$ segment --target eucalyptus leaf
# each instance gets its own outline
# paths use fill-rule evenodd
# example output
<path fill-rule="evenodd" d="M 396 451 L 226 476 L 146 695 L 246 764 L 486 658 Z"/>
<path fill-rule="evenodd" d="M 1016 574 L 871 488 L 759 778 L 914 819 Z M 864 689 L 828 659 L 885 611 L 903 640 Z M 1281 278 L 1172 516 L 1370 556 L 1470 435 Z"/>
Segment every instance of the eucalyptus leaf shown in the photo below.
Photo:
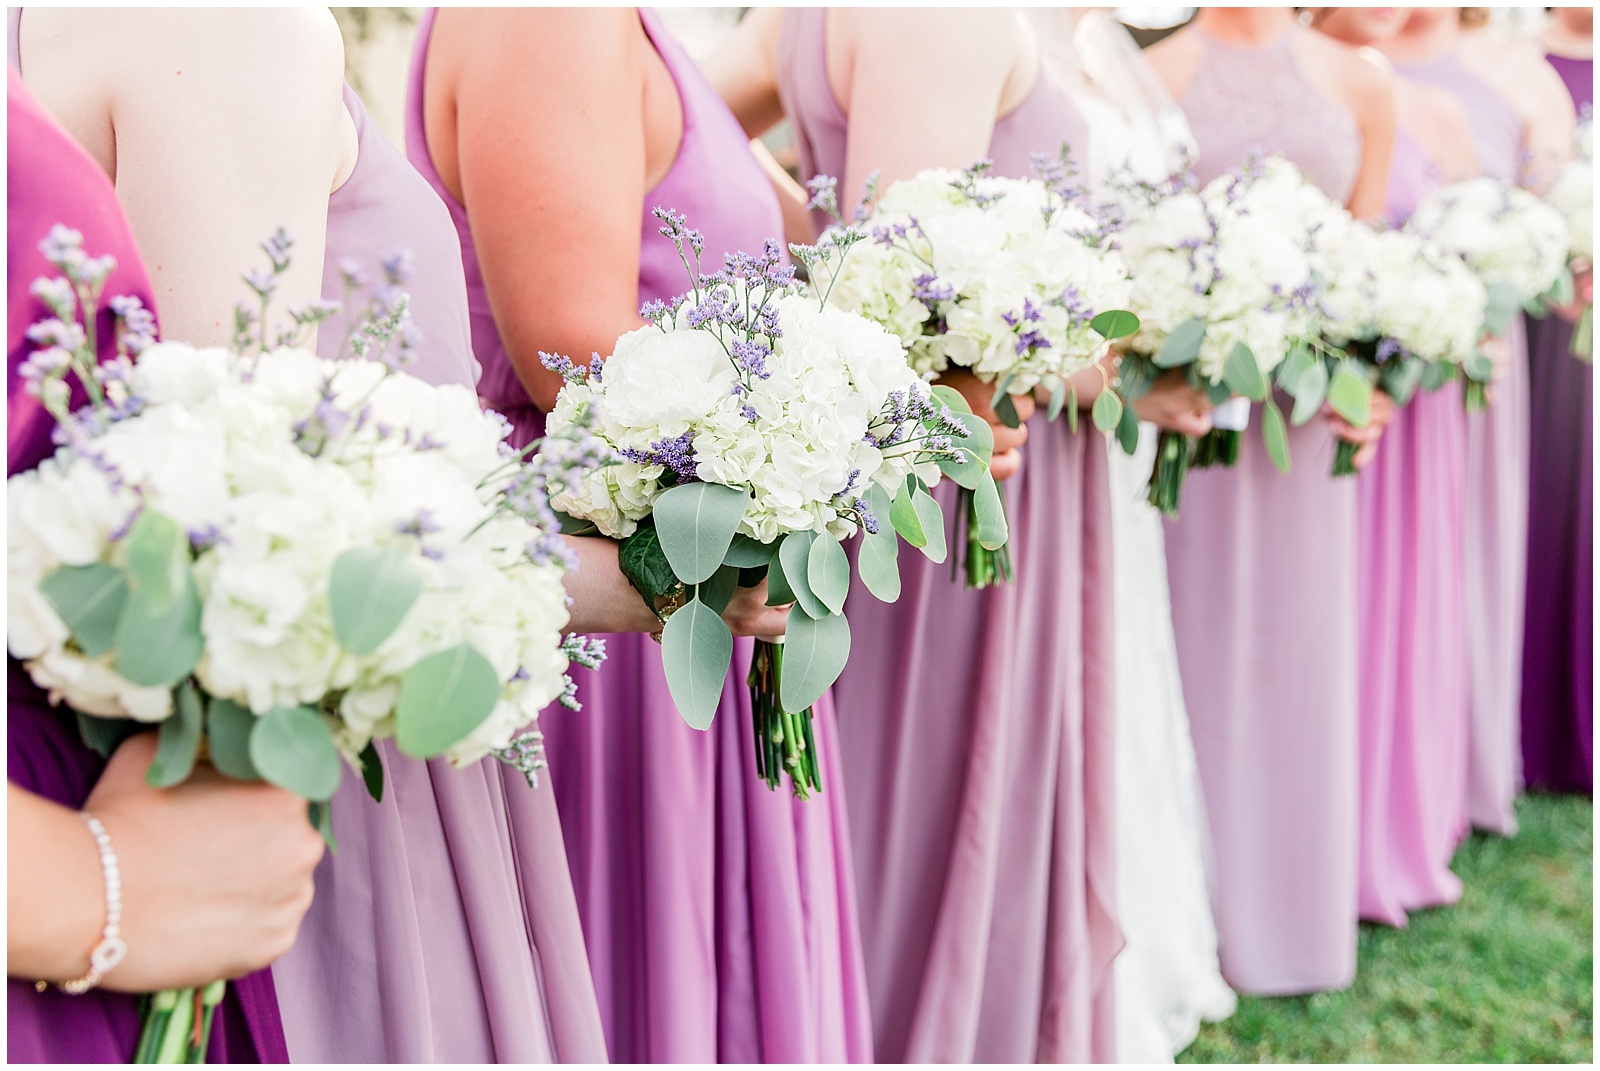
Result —
<path fill-rule="evenodd" d="M 1276 370 L 1276 382 L 1278 387 L 1293 397 L 1298 397 L 1298 385 L 1301 378 L 1313 365 L 1320 364 L 1309 345 L 1302 341 L 1297 341 L 1291 345 L 1285 359 Z"/>
<path fill-rule="evenodd" d="M 1005 394 L 1000 396 L 993 408 L 1003 424 L 1009 428 L 1014 429 L 1021 426 L 1021 419 L 1011 395 Z"/>
<path fill-rule="evenodd" d="M 848 660 L 851 638 L 848 622 L 842 615 L 830 614 L 818 619 L 792 615 L 785 636 L 782 673 L 779 684 L 779 701 L 785 711 L 797 713 L 810 707 L 837 680 Z"/>
<path fill-rule="evenodd" d="M 1467 378 L 1480 382 L 1487 382 L 1492 378 L 1494 370 L 1494 363 L 1492 357 L 1480 350 L 1476 350 L 1464 359 L 1462 363 L 1462 369 Z"/>
<path fill-rule="evenodd" d="M 204 643 L 200 627 L 201 604 L 191 576 L 186 575 L 181 592 L 173 599 L 155 602 L 142 590 L 133 590 L 126 599 L 119 619 L 113 644 L 117 671 L 134 684 L 145 686 L 172 685 L 191 673 L 203 653 Z"/>
<path fill-rule="evenodd" d="M 148 728 L 145 724 L 126 718 L 105 718 L 76 712 L 76 721 L 80 736 L 84 744 L 108 760 L 115 751 L 126 739 Z"/>
<path fill-rule="evenodd" d="M 1439 389 L 1446 383 L 1454 378 L 1454 367 L 1443 362 L 1430 362 L 1424 364 L 1419 385 L 1420 390 L 1431 392 Z"/>
<path fill-rule="evenodd" d="M 1118 392 L 1126 404 L 1131 404 L 1148 393 L 1157 378 L 1163 373 L 1149 358 L 1138 354 L 1129 354 L 1122 359 L 1118 369 Z"/>
<path fill-rule="evenodd" d="M 1192 318 L 1179 325 L 1170 333 L 1153 360 L 1156 366 L 1164 369 L 1190 364 L 1197 358 L 1206 333 L 1205 323 L 1198 318 Z"/>
<path fill-rule="evenodd" d="M 670 487 L 656 499 L 652 510 L 661 547 L 679 580 L 686 584 L 698 584 L 708 579 L 722 563 L 750 498 L 748 490 L 717 484 L 696 482 Z"/>
<path fill-rule="evenodd" d="M 331 822 L 331 800 L 309 801 L 308 816 L 310 823 L 322 838 L 331 854 L 336 854 L 338 849 Z"/>
<path fill-rule="evenodd" d="M 1058 377 L 1051 390 L 1047 412 L 1047 420 L 1052 421 L 1058 418 L 1064 407 L 1067 397 L 1068 385 L 1066 379 Z"/>
<path fill-rule="evenodd" d="M 734 536 L 723 559 L 723 564 L 744 568 L 752 568 L 766 565 L 776 552 L 776 543 L 762 543 L 741 533 Z"/>
<path fill-rule="evenodd" d="M 1242 342 L 1235 344 L 1226 362 L 1224 370 L 1224 381 L 1234 394 L 1247 397 L 1254 401 L 1265 401 L 1269 387 L 1266 379 L 1262 374 L 1252 350 Z"/>
<path fill-rule="evenodd" d="M 1273 400 L 1269 397 L 1263 406 L 1262 423 L 1262 431 L 1263 441 L 1270 459 L 1280 472 L 1286 473 L 1290 471 L 1290 455 L 1288 441 L 1288 431 L 1282 414 Z"/>
<path fill-rule="evenodd" d="M 501 697 L 501 684 L 493 667 L 483 654 L 467 643 L 426 656 L 411 667 L 402 678 L 395 714 L 397 746 L 404 754 L 421 760 L 438 756 L 472 732 L 488 718 Z"/>
<path fill-rule="evenodd" d="M 185 681 L 175 692 L 175 713 L 159 724 L 157 751 L 146 773 L 146 783 L 157 788 L 170 788 L 190 777 L 197 756 L 203 728 L 203 710 L 200 695 L 191 682 Z"/>
<path fill-rule="evenodd" d="M 40 581 L 39 589 L 63 620 L 83 653 L 91 658 L 97 658 L 112 646 L 119 617 L 130 589 L 123 571 L 104 562 L 86 565 L 58 567 Z"/>
<path fill-rule="evenodd" d="M 827 611 L 813 589 L 809 575 L 809 557 L 814 541 L 818 538 L 817 533 L 810 531 L 790 532 L 780 543 L 778 557 L 782 564 L 784 575 L 793 594 L 795 603 L 804 613 L 813 617 L 823 616 Z"/>
<path fill-rule="evenodd" d="M 737 566 L 723 565 L 705 582 L 696 587 L 695 596 L 720 615 L 726 608 L 738 586 L 740 570 Z"/>
<path fill-rule="evenodd" d="M 913 504 L 913 494 L 915 486 L 915 476 L 908 476 L 906 482 L 902 484 L 895 494 L 890 511 L 890 519 L 892 526 L 911 546 L 921 549 L 927 545 L 929 538 L 928 534 L 924 529 L 919 515 Z"/>
<path fill-rule="evenodd" d="M 1104 338 L 1110 340 L 1126 337 L 1135 334 L 1140 329 L 1140 319 L 1131 312 L 1123 310 L 1108 310 L 1097 315 L 1090 321 L 1090 327 Z"/>
<path fill-rule="evenodd" d="M 1512 321 L 1520 308 L 1516 288 L 1502 281 L 1496 281 L 1486 284 L 1485 327 L 1491 335 L 1504 336 L 1509 331 Z"/>
<path fill-rule="evenodd" d="M 1109 433 L 1116 429 L 1122 417 L 1123 407 L 1121 399 L 1112 390 L 1104 389 L 1096 398 L 1092 408 L 1092 417 L 1096 428 L 1105 433 Z"/>
<path fill-rule="evenodd" d="M 1200 384 L 1207 398 L 1214 407 L 1223 405 L 1233 397 L 1233 393 L 1226 383 L 1212 383 L 1208 381 Z"/>
<path fill-rule="evenodd" d="M 129 530 L 124 543 L 131 588 L 141 593 L 152 607 L 165 608 L 182 595 L 189 565 L 189 542 L 181 527 L 173 520 L 150 509 L 141 511 Z"/>
<path fill-rule="evenodd" d="M 1009 539 L 1009 530 L 1003 496 L 996 482 L 991 477 L 987 477 L 973 493 L 973 511 L 977 524 L 977 538 L 980 546 L 989 551 L 999 550 Z"/>
<path fill-rule="evenodd" d="M 946 560 L 947 554 L 943 515 L 938 503 L 919 484 L 912 496 L 912 503 L 922 530 L 927 536 L 927 543 L 919 548 L 930 561 L 941 563 Z"/>
<path fill-rule="evenodd" d="M 957 413 L 970 415 L 972 411 L 969 404 L 963 395 L 957 390 L 945 384 L 932 384 L 931 389 L 931 394 Z"/>
<path fill-rule="evenodd" d="M 249 754 L 252 763 L 265 781 L 312 801 L 325 801 L 331 798 L 339 783 L 341 768 L 331 731 L 323 719 L 307 706 L 274 708 L 258 718 L 250 737 Z"/>
<path fill-rule="evenodd" d="M 937 464 L 942 473 L 962 487 L 971 488 L 988 468 L 993 448 L 993 432 L 987 422 L 969 414 L 963 422 L 969 428 L 968 435 L 952 439 L 952 446 L 965 456 L 964 463 L 942 458 Z"/>
<path fill-rule="evenodd" d="M 896 602 L 901 592 L 901 582 L 898 567 L 898 552 L 899 542 L 892 531 L 883 530 L 876 534 L 867 534 L 863 536 L 857 561 L 857 569 L 867 590 L 882 602 L 891 603 Z"/>
<path fill-rule="evenodd" d="M 370 741 L 360 754 L 359 758 L 362 770 L 363 780 L 371 798 L 376 802 L 381 802 L 384 794 L 385 780 L 385 773 L 380 754 L 376 747 L 376 741 Z"/>
<path fill-rule="evenodd" d="M 1297 427 L 1305 424 L 1320 412 L 1327 395 L 1329 380 L 1327 369 L 1324 361 L 1316 360 L 1298 378 L 1293 394 L 1296 400 L 1291 415 L 1291 422 Z"/>
<path fill-rule="evenodd" d="M 670 693 L 680 714 L 693 729 L 707 730 L 713 721 L 732 660 L 733 638 L 726 624 L 716 612 L 696 599 L 692 599 L 668 618 L 662 633 L 662 659 Z M 805 615 L 791 614 L 790 630 Z"/>
<path fill-rule="evenodd" d="M 206 717 L 206 733 L 211 763 L 221 774 L 234 780 L 247 781 L 259 780 L 261 776 L 250 757 L 250 741 L 257 719 L 249 709 L 226 699 L 214 698 L 209 702 Z"/>
<path fill-rule="evenodd" d="M 793 588 L 784 572 L 780 556 L 775 554 L 770 561 L 767 574 L 768 586 L 768 596 L 766 605 L 776 607 L 796 603 L 796 598 Z"/>
<path fill-rule="evenodd" d="M 340 554 L 332 566 L 328 590 L 329 608 L 335 635 L 344 650 L 357 655 L 370 654 L 396 631 L 422 591 L 422 575 L 405 553 L 395 547 L 367 546 L 349 549 Z"/>
<path fill-rule="evenodd" d="M 1117 428 L 1117 437 L 1122 448 L 1129 457 L 1137 452 L 1140 436 L 1138 415 L 1131 404 L 1125 404 Z"/>
<path fill-rule="evenodd" d="M 1372 388 L 1370 381 L 1347 362 L 1340 362 L 1334 372 L 1328 388 L 1328 403 L 1332 409 L 1354 427 L 1365 427 L 1370 419 Z"/>
<path fill-rule="evenodd" d="M 808 585 L 825 608 L 835 614 L 842 614 L 850 583 L 850 564 L 844 550 L 836 538 L 823 532 L 815 538 L 810 547 L 807 573 Z"/>
<path fill-rule="evenodd" d="M 990 404 L 991 408 L 998 410 L 1001 403 L 1010 393 L 1010 387 L 1016 377 L 1017 372 L 1010 372 L 1001 377 L 995 382 Z"/>
<path fill-rule="evenodd" d="M 1413 399 L 1422 380 L 1427 363 L 1415 357 L 1392 358 L 1381 370 L 1380 379 L 1383 390 L 1391 397 L 1397 406 L 1405 406 Z"/>

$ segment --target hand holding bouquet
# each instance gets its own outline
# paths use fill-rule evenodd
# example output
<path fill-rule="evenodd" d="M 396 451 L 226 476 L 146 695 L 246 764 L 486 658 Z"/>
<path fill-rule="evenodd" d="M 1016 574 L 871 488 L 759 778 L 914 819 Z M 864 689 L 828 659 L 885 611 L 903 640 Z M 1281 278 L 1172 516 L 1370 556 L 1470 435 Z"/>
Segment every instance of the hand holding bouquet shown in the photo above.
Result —
<path fill-rule="evenodd" d="M 434 387 L 394 369 L 386 351 L 403 336 L 408 299 L 397 291 L 375 304 L 353 339 L 365 357 L 333 363 L 294 346 L 298 330 L 331 314 L 325 305 L 294 315 L 296 327 L 269 348 L 265 309 L 277 275 L 289 266 L 290 241 L 281 233 L 265 244 L 274 271 L 250 277 L 262 303 L 256 352 L 198 349 L 125 331 L 122 356 L 101 366 L 83 310 L 96 308 L 105 271 L 81 252 L 81 236 L 59 227 L 44 248 L 66 278 L 38 280 L 33 287 L 57 315 L 29 332 L 39 346 L 24 374 L 58 420 L 56 455 L 8 481 L 8 645 L 38 685 L 75 710 L 85 742 L 105 753 L 144 723 L 160 727 L 149 783 L 162 788 L 184 781 L 202 755 L 228 778 L 265 780 L 311 800 L 313 821 L 332 842 L 328 806 L 346 764 L 361 771 L 374 798 L 382 795 L 383 772 L 372 741 L 393 736 L 403 754 L 464 764 L 494 753 L 533 775 L 541 763 L 537 732 L 518 737 L 552 699 L 573 702 L 567 660 L 595 661 L 586 644 L 560 635 L 567 620 L 561 546 L 531 470 L 501 443 L 508 427 L 461 386 Z M 138 1052 L 140 1060 L 198 1057 L 223 987 L 170 992 L 153 996 Z M 72 413 L 69 375 L 83 384 L 92 404 Z M 148 328 L 148 314 L 123 302 L 124 324 Z M 240 340 L 257 324 L 252 313 L 239 313 Z"/>
<path fill-rule="evenodd" d="M 958 394 L 928 388 L 906 362 L 898 340 L 868 320 L 827 306 L 798 287 L 775 241 L 758 256 L 731 254 L 723 270 L 704 276 L 697 268 L 702 239 L 680 216 L 658 209 L 663 234 L 677 245 L 694 287 L 672 302 L 651 302 L 642 313 L 652 324 L 619 338 L 611 358 L 582 367 L 563 357 L 544 355 L 545 363 L 567 379 L 546 427 L 550 504 L 578 524 L 619 540 L 621 568 L 664 622 L 660 636 L 668 684 L 679 711 L 690 725 L 705 730 L 715 714 L 732 655 L 732 636 L 719 615 L 736 588 L 768 581 L 771 605 L 795 604 L 782 643 L 757 641 L 751 674 L 758 767 L 772 788 L 785 770 L 801 799 L 820 788 L 809 708 L 842 672 L 850 649 L 850 629 L 842 612 L 852 573 L 840 541 L 864 530 L 858 570 L 869 590 L 884 600 L 899 596 L 896 531 L 937 561 L 944 558 L 942 516 L 927 487 L 946 472 L 975 484 L 987 468 L 986 428 L 969 430 L 957 415 Z M 985 539 L 1004 544 L 1004 521 L 996 499 L 979 511 Z"/>
<path fill-rule="evenodd" d="M 1593 198 L 1594 180 L 1592 162 L 1592 115 L 1587 115 L 1580 123 L 1575 141 L 1575 157 L 1563 169 L 1547 195 L 1547 202 L 1566 218 L 1568 230 L 1568 253 L 1569 269 L 1575 276 L 1593 270 Z M 1592 359 L 1593 339 L 1593 301 L 1586 301 L 1573 333 L 1571 348 L 1573 355 L 1585 360 Z"/>
<path fill-rule="evenodd" d="M 1065 150 L 1059 160 L 1035 157 L 1036 180 L 989 177 L 987 160 L 963 171 L 929 170 L 890 186 L 868 215 L 876 184 L 872 182 L 850 223 L 838 211 L 833 178 L 814 179 L 812 207 L 831 213 L 837 222 L 814 249 L 797 250 L 830 305 L 871 319 L 901 339 L 915 372 L 932 376 L 959 367 L 994 387 L 994 409 L 1010 427 L 1020 424 L 1011 395 L 1048 390 L 1051 420 L 1065 408 L 1075 427 L 1077 408 L 1071 377 L 1105 353 L 1109 339 L 1133 333 L 1138 321 L 1126 311 L 1130 286 L 1125 265 L 1110 244 L 1106 223 L 1068 183 L 1070 171 Z M 998 492 L 963 488 L 960 499 L 967 585 L 977 588 L 1011 578 L 1008 557 L 983 541 L 977 519 L 976 497 Z M 1119 399 L 1107 391 L 1098 398 L 1093 417 L 1105 431 L 1124 419 Z"/>

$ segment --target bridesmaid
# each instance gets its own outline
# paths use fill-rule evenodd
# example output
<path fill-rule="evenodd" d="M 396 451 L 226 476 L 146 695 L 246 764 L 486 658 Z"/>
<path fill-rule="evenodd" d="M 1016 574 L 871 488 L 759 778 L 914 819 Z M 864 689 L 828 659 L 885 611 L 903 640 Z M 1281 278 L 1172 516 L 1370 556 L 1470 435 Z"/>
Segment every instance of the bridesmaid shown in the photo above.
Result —
<path fill-rule="evenodd" d="M 1007 486 L 1015 583 L 972 592 L 951 581 L 950 568 L 909 553 L 900 557 L 902 597 L 890 606 L 856 592 L 848 601 L 853 627 L 881 645 L 848 665 L 837 690 L 878 1059 L 889 1061 L 1072 1061 L 1112 1059 L 1114 1051 L 1110 964 L 1120 944 L 1115 917 L 1110 503 L 1104 441 L 1087 429 L 1076 435 L 1040 415 L 1027 422 L 1026 462 Z M 1083 155 L 1086 125 L 1061 83 L 1045 72 L 1040 45 L 1020 11 L 756 10 L 717 58 L 715 80 L 750 134 L 759 134 L 786 114 L 796 130 L 802 176 L 838 176 L 844 201 L 877 169 L 885 185 L 933 166 L 963 167 L 987 155 L 1000 175 L 1030 175 L 1030 152 L 1054 153 L 1065 138 Z M 1166 384 L 1148 403 L 1198 427 L 1200 405 L 1181 385 Z M 957 371 L 943 377 L 994 423 L 987 387 Z M 1092 370 L 1078 386 L 1081 404 L 1090 404 L 1101 377 Z M 997 477 L 1017 469 L 1009 453 L 995 467 Z"/>
<path fill-rule="evenodd" d="M 1456 902 L 1462 886 L 1448 865 L 1466 828 L 1467 674 L 1463 550 L 1466 418 L 1459 381 L 1435 392 L 1418 394 L 1386 429 L 1383 449 L 1358 478 L 1359 616 L 1361 809 L 1359 910 L 1364 918 L 1404 927 L 1408 910 Z M 1397 136 L 1390 170 L 1386 214 L 1389 224 L 1401 227 L 1424 195 L 1446 183 L 1473 177 L 1477 169 L 1467 117 L 1458 101 L 1442 89 L 1405 78 L 1396 79 Z M 1356 46 L 1378 45 L 1398 32 L 1410 12 L 1403 8 L 1323 8 L 1316 25 L 1326 35 Z"/>
<path fill-rule="evenodd" d="M 1167 551 L 1178 652 L 1212 838 L 1214 896 L 1224 977 L 1237 989 L 1266 995 L 1344 988 L 1355 972 L 1358 814 L 1356 592 L 1356 487 L 1327 475 L 1335 434 L 1371 444 L 1380 427 L 1361 435 L 1332 418 L 1290 430 L 1293 472 L 1278 473 L 1260 443 L 1257 412 L 1235 468 L 1191 472 L 1181 519 L 1168 527 Z M 1202 184 L 1245 163 L 1250 152 L 1281 153 L 1329 195 L 1366 219 L 1382 213 L 1394 124 L 1392 80 L 1343 46 L 1300 29 L 1290 9 L 1203 8 L 1192 23 L 1145 53 L 1188 116 L 1199 151 L 1194 170 Z"/>
<path fill-rule="evenodd" d="M 739 640 L 719 711 L 709 732 L 690 730 L 671 704 L 658 647 L 636 635 L 609 637 L 606 664 L 579 679 L 586 710 L 544 726 L 552 773 L 611 1058 L 621 1061 L 840 1062 L 872 1059 L 832 707 L 826 699 L 815 710 L 824 792 L 808 802 L 768 790 L 755 773 L 750 737 L 749 641 Z M 465 256 L 475 350 L 485 370 L 479 394 L 512 420 L 518 444 L 538 437 L 561 382 L 538 361 L 539 350 L 577 356 L 609 352 L 618 336 L 642 325 L 640 303 L 682 293 L 689 283 L 651 208 L 682 211 L 705 236 L 704 264 L 713 271 L 727 252 L 752 251 L 783 232 L 778 202 L 737 124 L 654 13 L 629 9 L 444 9 L 424 16 L 413 59 L 407 139 L 412 159 L 451 208 Z"/>
<path fill-rule="evenodd" d="M 1521 692 L 1521 741 L 1526 785 L 1543 791 L 1593 793 L 1593 364 L 1570 356 L 1572 326 L 1566 309 L 1529 323 L 1531 440 L 1528 563 Z M 1547 60 L 1560 76 L 1578 110 L 1593 115 L 1593 8 L 1557 8 L 1542 41 Z M 1584 271 L 1578 285 L 1592 302 L 1592 272 Z"/>
<path fill-rule="evenodd" d="M 459 251 L 447 211 L 342 83 L 342 42 L 326 9 L 34 12 L 12 14 L 13 61 L 115 181 L 136 232 L 160 269 L 162 312 L 168 334 L 201 344 L 225 344 L 240 271 L 259 262 L 259 237 L 285 223 L 298 237 L 293 266 L 279 284 L 280 309 L 343 296 L 342 270 L 350 261 L 365 267 L 401 248 L 411 251 L 419 274 L 409 282 L 414 320 L 426 339 L 412 372 L 432 382 L 471 385 L 475 377 Z M 347 773 L 332 807 L 339 853 L 324 859 L 316 874 L 317 894 L 296 946 L 273 967 L 289 1055 L 297 1061 L 599 1061 L 606 1055 L 550 788 L 506 781 L 493 759 L 464 769 L 405 760 L 383 742 L 387 787 L 381 805 L 368 799 L 359 778 Z M 326 356 L 341 351 L 340 324 L 324 324 L 316 342 Z"/>
<path fill-rule="evenodd" d="M 241 785 L 201 771 L 177 790 L 155 791 L 143 782 L 155 745 L 148 732 L 128 740 L 107 763 L 81 743 L 71 718 L 53 707 L 16 661 L 8 661 L 8 873 L 7 964 L 8 1059 L 14 1062 L 124 1063 L 133 1057 L 140 1024 L 136 992 L 191 985 L 254 970 L 231 985 L 214 1024 L 208 1056 L 212 1062 L 284 1062 L 287 1058 L 270 974 L 262 968 L 287 948 L 311 899 L 311 874 L 323 851 L 298 798 L 268 785 Z M 96 313 L 101 358 L 115 352 L 110 299 L 127 294 L 151 306 L 150 282 L 109 183 L 96 164 L 43 110 L 13 70 L 8 72 L 8 477 L 31 468 L 50 455 L 54 420 L 24 386 L 18 370 L 35 348 L 24 336 L 28 326 L 51 315 L 29 289 L 34 279 L 59 273 L 40 253 L 39 244 L 58 222 L 82 232 L 85 252 L 117 259 Z M 85 995 L 35 989 L 35 979 L 63 982 L 83 977 L 107 917 L 103 877 L 92 839 L 75 812 L 81 808 L 101 819 L 119 861 L 125 912 L 121 926 L 128 956 Z"/>
<path fill-rule="evenodd" d="M 1467 423 L 1465 543 L 1470 717 L 1467 814 L 1473 826 L 1506 836 L 1516 832 L 1514 799 L 1521 780 L 1519 709 L 1529 495 L 1530 428 L 1527 342 L 1524 319 L 1518 316 L 1506 338 L 1510 357 L 1494 388 L 1493 403 L 1486 413 L 1469 416 Z M 1414 8 L 1399 34 L 1380 45 L 1401 75 L 1446 89 L 1465 107 L 1472 130 L 1479 172 L 1506 181 L 1518 181 L 1539 193 L 1546 188 L 1569 151 L 1574 111 L 1557 75 L 1531 45 L 1502 39 L 1490 30 L 1464 32 L 1461 15 L 1469 9 Z"/>

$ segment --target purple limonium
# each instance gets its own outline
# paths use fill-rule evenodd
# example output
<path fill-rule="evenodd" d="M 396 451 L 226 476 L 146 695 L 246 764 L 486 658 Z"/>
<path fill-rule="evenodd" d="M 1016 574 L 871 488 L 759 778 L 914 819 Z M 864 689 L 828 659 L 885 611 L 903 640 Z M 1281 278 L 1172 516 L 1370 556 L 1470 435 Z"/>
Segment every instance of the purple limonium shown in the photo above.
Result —
<path fill-rule="evenodd" d="M 867 501 L 863 498 L 857 497 L 852 504 L 862 528 L 870 534 L 875 535 L 879 533 L 880 529 L 878 521 L 874 512 Z"/>
<path fill-rule="evenodd" d="M 192 550 L 197 554 L 202 553 L 218 545 L 224 545 L 231 542 L 223 531 L 214 524 L 208 524 L 200 528 L 188 531 L 188 539 Z"/>
<path fill-rule="evenodd" d="M 35 279 L 30 286 L 30 293 L 48 307 L 58 317 L 63 320 L 75 320 L 77 309 L 77 301 L 75 292 L 69 280 L 61 277 L 41 277 Z"/>
<path fill-rule="evenodd" d="M 121 334 L 120 338 L 121 346 L 129 353 L 136 357 L 156 341 L 157 325 L 152 311 L 145 307 L 141 299 L 134 295 L 119 295 L 111 298 L 109 304 L 120 325 Z"/>
<path fill-rule="evenodd" d="M 956 295 L 952 285 L 939 280 L 937 276 L 931 273 L 924 273 L 912 279 L 913 297 L 927 305 L 954 300 Z"/>
<path fill-rule="evenodd" d="M 674 472 L 680 483 L 698 481 L 697 466 L 694 455 L 694 433 L 691 429 L 678 436 L 659 440 L 644 449 L 630 447 L 621 449 L 617 452 L 625 459 L 641 465 L 659 465 Z"/>

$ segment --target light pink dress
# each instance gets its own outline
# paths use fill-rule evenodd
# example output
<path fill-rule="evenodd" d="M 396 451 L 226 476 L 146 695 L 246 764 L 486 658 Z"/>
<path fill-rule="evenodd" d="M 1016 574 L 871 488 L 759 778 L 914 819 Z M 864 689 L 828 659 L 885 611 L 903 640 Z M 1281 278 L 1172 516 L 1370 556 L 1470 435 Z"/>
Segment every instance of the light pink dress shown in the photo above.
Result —
<path fill-rule="evenodd" d="M 1467 791 L 1468 815 L 1473 826 L 1506 836 L 1516 832 L 1514 798 L 1521 785 L 1520 704 L 1529 493 L 1530 417 L 1528 347 L 1524 318 L 1518 314 L 1507 338 L 1513 356 L 1505 374 L 1494 386 L 1494 401 L 1487 412 L 1468 415 L 1466 437 L 1466 619 L 1469 643 L 1470 746 Z M 1468 69 L 1452 54 L 1426 62 L 1395 64 L 1401 75 L 1442 87 L 1457 96 L 1467 110 L 1482 174 L 1516 182 L 1522 155 L 1523 125 L 1512 105 Z"/>
<path fill-rule="evenodd" d="M 1356 971 L 1357 811 L 1356 481 L 1329 476 L 1335 437 L 1320 419 L 1289 431 L 1293 471 L 1278 473 L 1262 447 L 1256 406 L 1235 467 L 1192 470 L 1187 479 L 1180 518 L 1166 529 L 1169 579 L 1182 678 L 1212 837 L 1213 894 L 1223 975 L 1235 989 L 1267 995 L 1346 987 Z M 1202 184 L 1245 163 L 1250 152 L 1282 153 L 1333 198 L 1344 203 L 1355 185 L 1362 145 L 1354 116 L 1310 87 L 1290 47 L 1297 30 L 1261 48 L 1239 48 L 1215 41 L 1196 28 L 1206 52 L 1181 102 L 1200 150 L 1195 171 Z"/>
<path fill-rule="evenodd" d="M 658 644 L 640 633 L 606 636 L 608 658 L 597 672 L 575 672 L 583 711 L 548 710 L 542 718 L 550 769 L 610 1055 L 616 1062 L 865 1062 L 873 1057 L 852 887 L 843 786 L 831 701 L 826 697 L 814 708 L 823 792 L 806 802 L 796 801 L 785 787 L 772 792 L 756 775 L 748 675 L 752 641 L 740 639 L 712 728 L 703 733 L 687 727 L 670 698 Z M 683 108 L 683 137 L 672 169 L 644 198 L 638 300 L 665 299 L 688 289 L 688 277 L 651 211 L 656 205 L 680 211 L 705 235 L 704 270 L 716 270 L 726 252 L 759 252 L 765 239 L 783 235 L 777 200 L 735 119 L 653 12 L 641 10 L 641 23 L 674 80 Z M 408 146 L 412 160 L 447 203 L 460 235 L 472 312 L 472 344 L 485 371 L 478 390 L 488 405 L 512 420 L 516 444 L 538 438 L 545 422 L 517 378 L 493 320 L 465 209 L 444 187 L 429 156 L 423 117 L 423 92 L 434 13 L 423 16 L 414 55 L 408 110 Z M 513 829 L 524 818 L 513 808 Z"/>
<path fill-rule="evenodd" d="M 877 1056 L 882 1061 L 1047 1062 L 1115 1059 L 1111 963 L 1121 943 L 1114 919 L 1113 729 L 1110 511 L 1106 450 L 1086 420 L 1076 436 L 1041 413 L 1031 422 L 1022 472 L 1005 484 L 1015 582 L 968 592 L 950 570 L 905 547 L 900 555 L 901 597 L 885 605 L 857 588 L 846 605 L 857 646 L 836 691 Z M 844 173 L 848 122 L 826 79 L 823 9 L 787 11 L 779 44 L 779 93 L 796 130 L 803 178 Z M 1061 88 L 1042 80 L 1023 104 L 996 124 L 989 149 L 999 175 L 1027 175 L 1031 151 L 1055 154 L 1064 138 L 1083 151 L 1085 124 Z M 948 518 L 954 501 L 947 482 L 936 490 Z"/>
<path fill-rule="evenodd" d="M 1376 456 L 1358 476 L 1361 752 L 1360 914 L 1364 918 L 1403 927 L 1408 910 L 1455 902 L 1462 886 L 1448 865 L 1465 830 L 1468 726 L 1464 540 L 1466 423 L 1461 386 L 1458 380 L 1433 393 L 1419 393 L 1389 424 Z M 1387 216 L 1400 226 L 1424 196 L 1443 182 L 1419 143 L 1404 128 L 1398 130 L 1389 176 Z"/>

